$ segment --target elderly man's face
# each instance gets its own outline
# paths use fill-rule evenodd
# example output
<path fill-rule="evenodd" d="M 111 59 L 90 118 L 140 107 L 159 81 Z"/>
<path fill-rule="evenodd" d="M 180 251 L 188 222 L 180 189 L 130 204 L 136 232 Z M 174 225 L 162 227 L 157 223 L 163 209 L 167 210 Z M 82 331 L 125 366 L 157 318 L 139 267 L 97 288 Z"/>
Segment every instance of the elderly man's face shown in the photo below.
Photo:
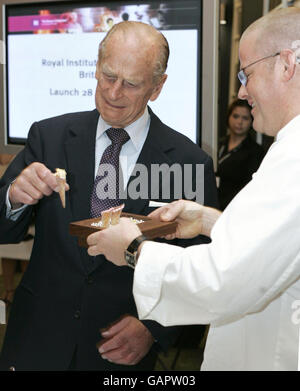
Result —
<path fill-rule="evenodd" d="M 240 99 L 246 99 L 252 108 L 251 112 L 254 119 L 253 123 L 253 127 L 256 131 L 264 133 L 274 137 L 279 129 L 278 113 L 276 107 L 276 97 L 278 93 L 275 68 L 269 65 L 275 65 L 274 63 L 278 57 L 272 57 L 270 58 L 252 65 L 245 70 L 248 80 L 246 86 L 241 85 L 238 95 Z M 240 60 L 241 68 L 243 68 L 264 56 L 263 51 L 259 52 L 253 43 L 256 42 L 256 33 L 252 32 L 242 39 L 240 46 Z"/>
<path fill-rule="evenodd" d="M 118 128 L 124 128 L 132 123 L 142 115 L 149 100 L 155 100 L 158 96 L 161 90 L 166 77 L 157 85 L 153 85 L 153 60 L 155 52 L 154 48 L 146 50 L 141 43 L 133 41 L 129 39 L 125 40 L 121 35 L 117 37 L 113 36 L 107 44 L 106 49 L 105 56 L 97 66 L 96 74 L 97 84 L 95 99 L 97 108 L 104 120 L 113 127 Z"/>

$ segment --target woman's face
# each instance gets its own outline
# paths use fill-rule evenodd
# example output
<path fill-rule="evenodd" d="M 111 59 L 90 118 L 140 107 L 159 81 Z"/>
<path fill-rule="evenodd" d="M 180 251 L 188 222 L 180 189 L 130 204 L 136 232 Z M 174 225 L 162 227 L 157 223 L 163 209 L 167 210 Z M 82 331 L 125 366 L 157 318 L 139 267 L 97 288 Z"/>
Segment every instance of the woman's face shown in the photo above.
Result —
<path fill-rule="evenodd" d="M 241 107 L 237 106 L 233 110 L 229 118 L 229 129 L 231 133 L 237 136 L 242 136 L 246 135 L 250 128 L 252 124 L 252 118 L 249 110 L 245 107 Z"/>

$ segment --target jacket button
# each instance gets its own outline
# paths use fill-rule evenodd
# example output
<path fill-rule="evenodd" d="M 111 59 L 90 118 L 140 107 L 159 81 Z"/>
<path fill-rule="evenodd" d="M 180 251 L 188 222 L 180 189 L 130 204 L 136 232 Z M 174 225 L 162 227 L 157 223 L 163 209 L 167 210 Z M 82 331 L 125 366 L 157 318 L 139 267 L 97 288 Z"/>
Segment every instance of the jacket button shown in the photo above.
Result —
<path fill-rule="evenodd" d="M 79 311 L 81 310 L 77 310 L 74 314 L 74 318 L 76 319 L 80 319 L 81 312 Z"/>

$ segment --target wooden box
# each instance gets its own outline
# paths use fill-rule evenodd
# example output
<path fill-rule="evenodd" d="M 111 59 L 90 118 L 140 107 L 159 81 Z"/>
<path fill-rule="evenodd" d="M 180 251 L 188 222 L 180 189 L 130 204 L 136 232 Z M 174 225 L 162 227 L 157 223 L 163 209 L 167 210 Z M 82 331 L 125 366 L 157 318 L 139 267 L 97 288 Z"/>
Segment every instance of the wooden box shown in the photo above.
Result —
<path fill-rule="evenodd" d="M 177 222 L 163 222 L 156 220 L 150 219 L 149 217 L 135 214 L 126 213 L 122 213 L 120 217 L 127 217 L 139 220 L 143 220 L 143 222 L 137 224 L 142 232 L 147 238 L 152 239 L 176 232 Z M 78 242 L 79 246 L 84 247 L 88 247 L 86 240 L 91 233 L 96 232 L 105 228 L 90 225 L 95 222 L 99 222 L 100 217 L 96 218 L 88 219 L 70 223 L 69 228 L 69 233 L 73 236 L 78 237 Z"/>

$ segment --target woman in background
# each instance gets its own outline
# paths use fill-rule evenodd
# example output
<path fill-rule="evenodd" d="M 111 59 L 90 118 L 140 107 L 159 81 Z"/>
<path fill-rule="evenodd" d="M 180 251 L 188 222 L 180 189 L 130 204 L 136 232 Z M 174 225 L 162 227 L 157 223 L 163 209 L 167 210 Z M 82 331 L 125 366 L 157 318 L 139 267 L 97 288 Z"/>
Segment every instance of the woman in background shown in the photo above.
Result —
<path fill-rule="evenodd" d="M 220 209 L 224 210 L 225 208 L 235 196 L 251 179 L 254 172 L 256 172 L 264 156 L 264 151 L 262 147 L 254 141 L 249 131 L 252 127 L 253 119 L 251 113 L 251 106 L 244 100 L 236 99 L 230 106 L 228 110 L 227 118 L 228 136 L 221 142 L 218 157 L 218 169 L 216 174 L 218 182 L 218 191 L 219 195 Z"/>

